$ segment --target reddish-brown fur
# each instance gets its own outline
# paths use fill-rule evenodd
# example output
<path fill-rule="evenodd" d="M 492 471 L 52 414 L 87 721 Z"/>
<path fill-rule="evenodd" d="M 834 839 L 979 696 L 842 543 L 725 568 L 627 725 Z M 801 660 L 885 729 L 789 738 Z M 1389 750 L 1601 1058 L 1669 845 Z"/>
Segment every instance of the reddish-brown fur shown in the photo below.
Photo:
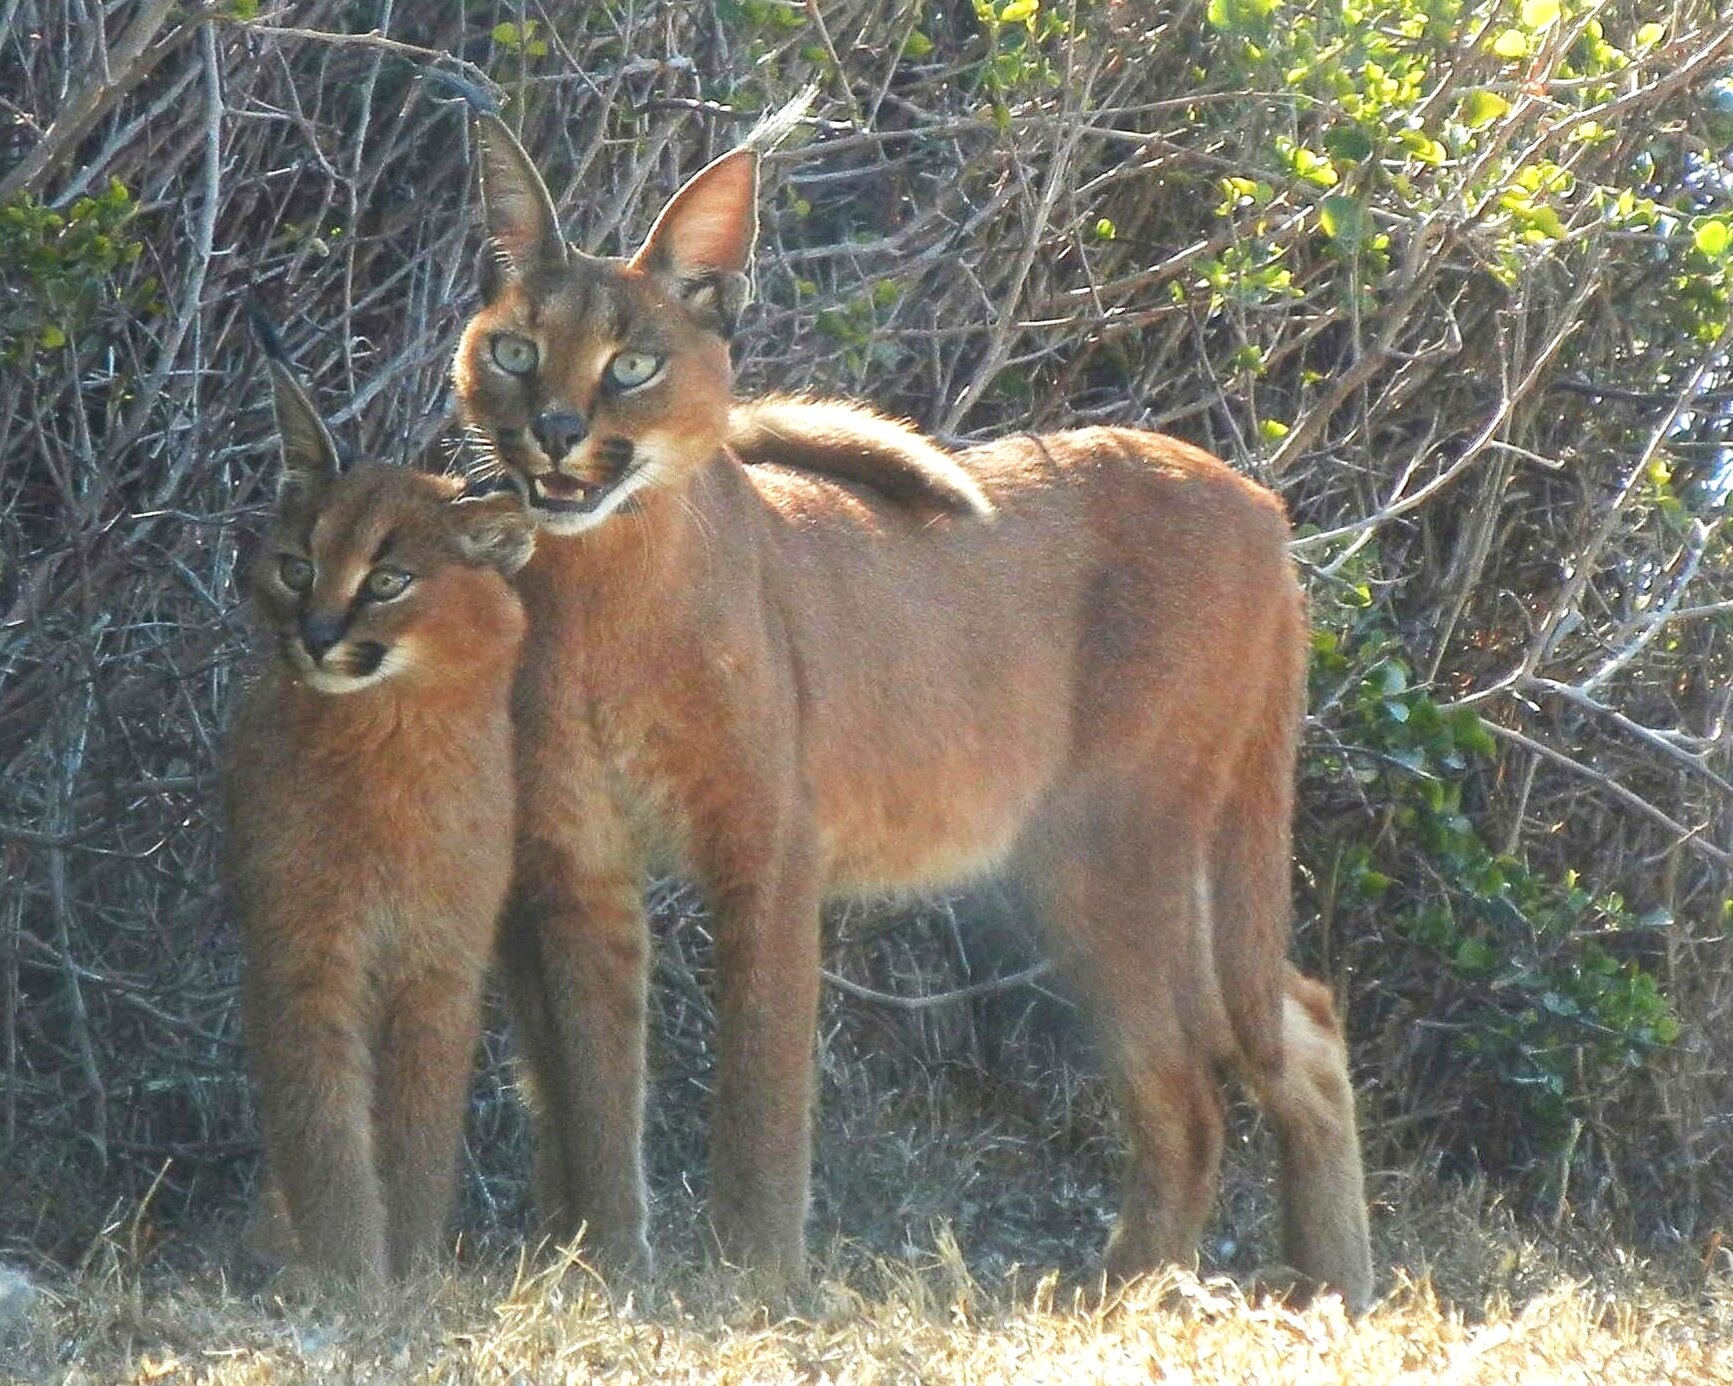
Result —
<path fill-rule="evenodd" d="M 339 477 L 327 435 L 293 380 L 278 368 L 276 389 L 288 480 L 250 587 L 263 666 L 239 704 L 225 757 L 226 881 L 245 944 L 244 1019 L 263 1112 L 268 1178 L 256 1240 L 312 1270 L 370 1283 L 405 1273 L 440 1250 L 453 1197 L 462 1116 L 479 1024 L 479 995 L 510 873 L 515 778 L 509 700 L 524 614 L 504 575 L 527 558 L 531 534 L 515 497 L 458 504 L 454 479 L 365 463 Z M 393 600 L 356 600 L 371 571 L 410 574 L 410 585 Z M 303 594 L 284 584 L 283 561 L 310 563 L 316 578 Z M 336 642 L 316 659 L 303 633 L 323 615 Z"/>
<path fill-rule="evenodd" d="M 1363 1302 L 1372 1288 L 1360 1165 L 1343 1044 L 1327 992 L 1289 967 L 1289 835 L 1307 627 L 1279 500 L 1199 450 L 1163 436 L 1108 428 L 1000 441 L 950 457 L 987 504 L 944 504 L 948 472 L 922 504 L 906 503 L 928 442 L 844 404 L 824 405 L 811 469 L 785 440 L 744 467 L 725 440 L 750 441 L 754 425 L 731 424 L 724 306 L 751 249 L 754 155 L 736 150 L 691 180 L 631 262 L 597 261 L 565 248 L 540 179 L 502 125 L 482 123 L 488 226 L 504 256 L 455 358 L 460 405 L 530 497 L 579 496 L 589 512 L 532 506 L 543 537 L 519 584 L 530 624 L 516 700 L 520 785 L 518 876 L 504 931 L 507 971 L 540 1104 L 539 1196 L 557 1232 L 588 1226 L 593 1245 L 616 1262 L 645 1258 L 641 1133 L 648 944 L 640 888 L 652 861 L 676 861 L 702 882 L 716 911 L 720 1028 L 711 1142 L 711 1215 L 722 1253 L 775 1283 L 801 1277 L 809 1169 L 820 902 L 828 893 L 937 886 L 1002 869 L 1022 879 L 1101 1028 L 1118 1082 L 1130 1155 L 1108 1266 L 1117 1275 L 1191 1257 L 1213 1197 L 1223 1129 L 1218 1070 L 1237 1070 L 1260 1098 L 1281 1139 L 1289 1250 L 1299 1269 Z M 543 445 L 547 418 L 577 415 L 587 431 L 567 453 Z M 620 394 L 602 373 L 638 374 L 646 353 L 661 362 L 652 383 Z M 898 474 L 886 489 L 870 485 L 875 452 Z"/>

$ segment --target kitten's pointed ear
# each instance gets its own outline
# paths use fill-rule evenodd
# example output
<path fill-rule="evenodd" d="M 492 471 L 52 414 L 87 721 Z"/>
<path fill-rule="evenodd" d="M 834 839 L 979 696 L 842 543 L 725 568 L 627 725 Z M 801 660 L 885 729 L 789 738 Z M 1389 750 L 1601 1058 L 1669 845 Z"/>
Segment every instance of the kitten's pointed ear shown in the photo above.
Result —
<path fill-rule="evenodd" d="M 702 317 L 710 317 L 724 336 L 732 334 L 735 322 L 748 297 L 748 273 L 757 231 L 758 151 L 744 146 L 725 154 L 694 175 L 663 209 L 631 264 L 665 280 L 682 299 Z"/>
<path fill-rule="evenodd" d="M 339 470 L 339 454 L 332 436 L 302 386 L 285 363 L 274 358 L 270 360 L 275 415 L 284 467 L 282 490 L 314 491 L 336 478 Z"/>
<path fill-rule="evenodd" d="M 487 232 L 508 266 L 521 273 L 535 264 L 565 265 L 568 255 L 551 196 L 525 150 L 507 125 L 497 115 L 483 114 L 476 117 L 475 130 L 480 151 L 480 184 Z"/>
<path fill-rule="evenodd" d="M 526 564 L 533 553 L 535 536 L 534 523 L 520 495 L 513 490 L 472 499 L 461 499 L 454 502 L 459 519 L 459 546 L 470 562 L 494 567 L 507 577 L 513 576 Z"/>

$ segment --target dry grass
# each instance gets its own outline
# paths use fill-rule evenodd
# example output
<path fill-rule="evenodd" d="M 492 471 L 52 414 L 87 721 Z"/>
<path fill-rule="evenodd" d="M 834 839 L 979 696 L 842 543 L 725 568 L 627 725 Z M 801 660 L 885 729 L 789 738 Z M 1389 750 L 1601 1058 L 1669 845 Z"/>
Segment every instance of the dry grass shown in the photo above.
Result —
<path fill-rule="evenodd" d="M 1705 1278 L 1692 1257 L 1672 1266 L 1642 1265 L 1603 1245 L 1593 1275 L 1570 1275 L 1558 1253 L 1525 1243 L 1472 1199 L 1455 1198 L 1405 1222 L 1401 1235 L 1413 1240 L 1382 1304 L 1356 1321 L 1331 1297 L 1300 1311 L 1222 1280 L 1170 1275 L 1101 1302 L 1056 1278 L 1010 1277 L 991 1289 L 972 1278 L 946 1235 L 917 1267 L 834 1255 L 816 1289 L 784 1317 L 741 1304 L 700 1280 L 615 1300 L 579 1262 L 530 1271 L 506 1261 L 469 1268 L 384 1302 L 237 1292 L 212 1265 L 189 1274 L 141 1271 L 112 1243 L 80 1277 L 61 1286 L 18 1350 L 9 1380 L 81 1382 L 580 1381 L 1194 1381 L 1708 1382 L 1733 1380 L 1733 1281 Z M 1476 1288 L 1453 1296 L 1442 1287 L 1468 1273 Z"/>

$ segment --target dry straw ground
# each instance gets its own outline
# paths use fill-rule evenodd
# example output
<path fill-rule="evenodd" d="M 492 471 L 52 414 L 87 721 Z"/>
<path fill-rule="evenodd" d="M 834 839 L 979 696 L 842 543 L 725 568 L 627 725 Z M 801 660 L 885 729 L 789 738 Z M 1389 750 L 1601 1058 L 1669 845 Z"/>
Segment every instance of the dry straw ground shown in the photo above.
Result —
<path fill-rule="evenodd" d="M 1564 1277 L 1544 1254 L 1516 1298 L 1494 1292 L 1466 1307 L 1444 1298 L 1432 1281 L 1401 1278 L 1368 1316 L 1353 1320 L 1333 1297 L 1298 1310 L 1227 1283 L 1174 1274 L 1102 1301 L 1044 1279 L 984 1292 L 944 1242 L 920 1267 L 853 1264 L 846 1279 L 824 1279 L 793 1312 L 777 1316 L 730 1301 L 707 1284 L 623 1300 L 610 1298 L 582 1268 L 556 1265 L 532 1274 L 507 1264 L 426 1283 L 382 1303 L 334 1297 L 298 1301 L 230 1295 L 210 1276 L 140 1283 L 118 1267 L 92 1272 L 13 1346 L 13 1368 L 0 1381 L 84 1383 L 491 1382 L 1017 1382 L 1578 1383 L 1590 1386 L 1666 1382 L 1678 1386 L 1733 1380 L 1733 1288 L 1725 1282 L 1676 1298 L 1631 1268 L 1606 1267 L 1598 1282 Z M 1523 1249 L 1480 1232 L 1472 1244 L 1514 1262 Z"/>
<path fill-rule="evenodd" d="M 858 1343 L 865 1375 L 1022 1374 L 1032 1353 L 1148 1355 L 1209 1380 L 1266 1351 L 1327 1378 L 1417 1372 L 1512 1380 L 1573 1334 L 1583 1353 L 1560 1377 L 1710 1379 L 1726 1309 L 1733 1055 L 1733 571 L 1726 531 L 1733 26 L 1721 5 L 1402 0 L 1276 8 L 1262 0 L 943 6 L 911 0 L 732 0 L 714 5 L 476 3 L 4 0 L 0 24 L 0 1254 L 44 1271 L 65 1296 L 34 1361 L 99 1380 L 179 1359 L 182 1373 L 341 1375 L 391 1375 L 402 1342 L 453 1377 L 506 1374 L 486 1353 L 614 1352 L 631 1371 L 660 1345 L 680 1371 L 819 1377 Z M 239 308 L 249 287 L 269 302 L 342 435 L 364 452 L 407 459 L 449 427 L 441 377 L 471 294 L 474 192 L 462 103 L 435 71 L 495 92 L 550 176 L 571 235 L 592 251 L 630 248 L 677 179 L 810 79 L 821 82 L 818 122 L 768 166 L 758 289 L 740 360 L 745 388 L 806 386 L 871 398 L 954 440 L 1103 419 L 1177 431 L 1280 490 L 1294 514 L 1318 632 L 1297 855 L 1299 951 L 1346 999 L 1364 1106 L 1381 1263 L 1433 1271 L 1473 1328 L 1408 1292 L 1364 1326 L 1228 1310 L 1049 1317 L 1005 1285 L 1011 1263 L 1081 1275 L 1101 1240 L 1113 1173 L 1111 1120 L 1064 1007 L 1035 984 L 932 999 L 1038 965 L 991 896 L 832 921 L 816 1237 L 846 1237 L 848 1276 L 921 1255 L 948 1218 L 982 1297 L 957 1317 L 952 1279 L 914 1281 L 766 1338 L 711 1317 L 612 1318 L 568 1286 L 566 1309 L 482 1277 L 440 1291 L 434 1318 L 321 1337 L 322 1317 L 237 1307 L 210 1288 L 257 1153 L 235 1009 L 236 939 L 215 892 L 214 762 L 244 632 L 234 578 L 268 492 L 268 398 Z M 696 1260 L 710 1026 L 703 908 L 672 888 L 659 894 L 654 1165 L 661 1241 L 678 1263 Z M 486 1264 L 523 1230 L 524 1136 L 496 1026 L 472 1110 L 463 1225 Z M 1243 1150 L 1204 1267 L 1244 1276 L 1271 1253 L 1262 1133 L 1242 1114 Z M 1561 1276 L 1610 1275 L 1618 1247 L 1668 1268 L 1622 1310 L 1641 1278 L 1512 1285 L 1478 1222 L 1513 1218 L 1497 1245 L 1557 1244 Z"/>

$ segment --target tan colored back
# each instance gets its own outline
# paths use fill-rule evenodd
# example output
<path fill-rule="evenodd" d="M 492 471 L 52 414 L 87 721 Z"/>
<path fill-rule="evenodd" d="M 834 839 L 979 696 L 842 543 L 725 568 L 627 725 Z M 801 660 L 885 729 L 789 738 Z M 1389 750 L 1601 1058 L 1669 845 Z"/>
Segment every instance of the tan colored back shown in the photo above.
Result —
<path fill-rule="evenodd" d="M 256 1241 L 314 1272 L 371 1283 L 408 1270 L 441 1250 L 454 1192 L 458 1143 L 479 1023 L 479 996 L 510 871 L 515 783 L 508 698 L 525 619 L 505 577 L 528 557 L 532 535 L 515 496 L 461 504 L 455 479 L 365 463 L 340 476 L 328 436 L 292 376 L 275 367 L 287 472 L 277 511 L 250 584 L 261 669 L 242 697 L 225 750 L 224 793 L 226 883 L 246 947 L 245 1020 L 264 1124 L 268 1180 Z"/>
<path fill-rule="evenodd" d="M 800 1278 L 807 1196 L 820 900 L 833 892 L 936 886 L 1003 869 L 1025 884 L 1113 1055 L 1130 1150 L 1121 1218 L 1107 1257 L 1115 1275 L 1190 1257 L 1213 1197 L 1223 1129 L 1217 1069 L 1237 1069 L 1264 1103 L 1282 1139 L 1290 1255 L 1299 1269 L 1363 1302 L 1372 1284 L 1352 1097 L 1329 995 L 1288 967 L 1289 835 L 1306 629 L 1280 502 L 1214 459 L 1174 439 L 1113 428 L 1008 440 L 957 454 L 848 404 L 732 403 L 726 343 L 753 239 L 754 154 L 728 154 L 682 188 L 632 262 L 594 260 L 564 246 L 540 179 L 502 125 L 483 121 L 483 193 L 500 259 L 453 367 L 462 409 L 529 500 L 543 538 L 519 582 L 530 625 L 517 697 L 520 778 L 519 873 L 503 931 L 507 970 L 542 1109 L 538 1193 L 557 1232 L 587 1224 L 597 1249 L 619 1263 L 646 1259 L 640 1154 L 647 941 L 640 894 L 646 865 L 667 853 L 703 883 L 717 915 L 721 1034 L 711 1145 L 711 1215 L 722 1254 L 774 1283 Z"/>

